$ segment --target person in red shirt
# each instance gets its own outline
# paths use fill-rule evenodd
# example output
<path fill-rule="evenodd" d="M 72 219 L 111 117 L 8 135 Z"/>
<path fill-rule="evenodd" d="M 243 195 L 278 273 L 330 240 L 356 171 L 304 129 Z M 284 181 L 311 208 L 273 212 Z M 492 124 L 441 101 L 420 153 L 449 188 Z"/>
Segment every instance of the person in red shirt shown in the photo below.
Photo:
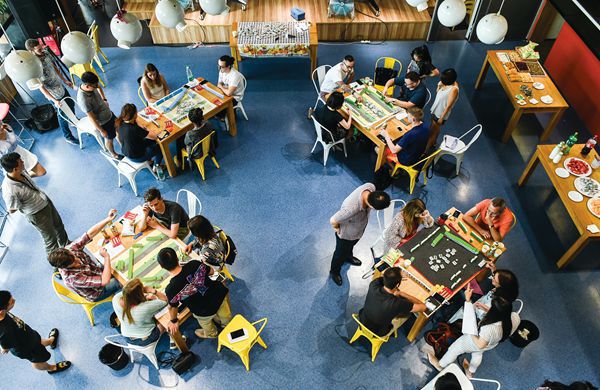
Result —
<path fill-rule="evenodd" d="M 501 242 L 512 227 L 514 220 L 513 214 L 506 206 L 505 200 L 498 197 L 491 199 L 485 199 L 478 203 L 463 216 L 463 220 L 476 229 L 478 233 L 486 239 L 493 239 L 494 241 Z"/>

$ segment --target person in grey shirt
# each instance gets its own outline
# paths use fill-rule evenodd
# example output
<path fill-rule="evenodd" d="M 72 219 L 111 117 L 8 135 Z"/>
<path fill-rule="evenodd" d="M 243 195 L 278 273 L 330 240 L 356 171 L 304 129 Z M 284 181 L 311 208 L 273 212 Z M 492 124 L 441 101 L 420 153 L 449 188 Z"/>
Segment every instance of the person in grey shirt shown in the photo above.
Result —
<path fill-rule="evenodd" d="M 79 87 L 77 95 L 77 102 L 82 111 L 86 113 L 91 122 L 97 130 L 105 139 L 105 145 L 108 150 L 115 158 L 122 159 L 122 155 L 116 153 L 114 149 L 113 141 L 116 137 L 116 132 L 115 123 L 116 117 L 111 111 L 105 95 L 102 89 L 99 85 L 99 80 L 97 75 L 91 72 L 84 72 L 81 77 L 82 84 Z"/>
<path fill-rule="evenodd" d="M 341 267 L 345 261 L 352 265 L 361 266 L 361 261 L 353 256 L 353 248 L 362 236 L 367 226 L 370 210 L 373 209 L 379 210 L 387 208 L 390 203 L 390 198 L 388 194 L 382 191 L 376 191 L 373 183 L 365 183 L 353 191 L 343 202 L 340 210 L 331 217 L 330 222 L 336 234 L 336 247 L 331 261 L 330 276 L 338 286 L 342 286 L 342 279 L 340 273 Z"/>
<path fill-rule="evenodd" d="M 43 70 L 43 74 L 41 78 L 42 83 L 40 90 L 45 97 L 57 107 L 59 107 L 60 101 L 66 97 L 70 97 L 69 93 L 62 83 L 66 84 L 69 88 L 73 88 L 72 82 L 64 77 L 61 72 L 52 61 L 51 54 L 47 52 L 48 48 L 36 39 L 28 39 L 25 43 L 26 49 L 39 58 L 42 64 Z M 69 127 L 69 122 L 64 118 L 64 114 L 58 116 L 58 121 L 66 141 L 67 142 L 74 145 L 79 145 L 78 139 L 73 136 Z M 75 102 L 68 98 L 65 102 L 74 113 L 75 111 Z"/>
<path fill-rule="evenodd" d="M 63 247 L 69 243 L 68 235 L 65 230 L 61 217 L 51 201 L 45 193 L 34 183 L 29 175 L 24 172 L 24 164 L 19 154 L 14 152 L 4 155 L 0 160 L 0 164 L 7 174 L 2 184 L 2 194 L 9 213 L 13 213 L 19 210 L 25 217 L 39 232 L 44 240 L 45 248 L 47 254 L 58 248 Z"/>

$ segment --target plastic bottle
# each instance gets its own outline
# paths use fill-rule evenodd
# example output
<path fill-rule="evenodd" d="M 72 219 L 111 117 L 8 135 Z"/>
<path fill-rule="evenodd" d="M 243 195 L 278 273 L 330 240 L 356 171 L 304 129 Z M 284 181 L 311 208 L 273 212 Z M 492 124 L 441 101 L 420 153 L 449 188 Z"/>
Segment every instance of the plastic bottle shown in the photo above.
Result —
<path fill-rule="evenodd" d="M 157 172 L 158 179 L 162 181 L 165 180 L 165 175 L 161 165 L 157 165 L 156 174 Z"/>
<path fill-rule="evenodd" d="M 550 154 L 549 157 L 550 160 L 553 160 L 555 157 L 561 150 L 564 146 L 564 142 L 562 140 L 560 143 L 556 145 Z"/>
<path fill-rule="evenodd" d="M 588 139 L 588 140 L 583 148 L 582 147 L 581 153 L 583 156 L 587 156 L 591 150 L 595 147 L 597 143 L 598 137 L 599 136 L 595 135 L 592 138 Z"/>
<path fill-rule="evenodd" d="M 570 136 L 567 140 L 566 143 L 566 147 L 564 153 L 565 155 L 569 153 L 573 145 L 575 145 L 577 141 L 578 137 L 578 132 L 576 132 Z"/>
<path fill-rule="evenodd" d="M 556 155 L 552 161 L 552 162 L 556 164 L 560 162 L 563 156 L 563 152 L 562 151 L 560 152 Z"/>
<path fill-rule="evenodd" d="M 188 82 L 190 82 L 194 80 L 194 77 L 192 72 L 189 66 L 186 65 L 186 74 Z"/>

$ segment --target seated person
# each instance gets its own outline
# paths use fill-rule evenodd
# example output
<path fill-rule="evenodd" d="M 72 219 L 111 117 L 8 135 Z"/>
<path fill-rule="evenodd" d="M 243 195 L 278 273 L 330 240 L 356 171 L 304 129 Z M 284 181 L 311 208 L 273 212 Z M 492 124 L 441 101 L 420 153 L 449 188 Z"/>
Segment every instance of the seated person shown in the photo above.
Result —
<path fill-rule="evenodd" d="M 189 218 L 187 213 L 182 206 L 175 202 L 163 199 L 159 190 L 155 188 L 150 188 L 144 195 L 145 204 L 143 206 L 144 217 L 142 221 L 141 232 L 148 227 L 156 229 L 171 238 L 178 238 L 185 241 L 190 232 L 187 226 Z"/>
<path fill-rule="evenodd" d="M 407 68 L 407 72 L 415 72 L 422 78 L 429 76 L 434 77 L 439 76 L 440 72 L 432 63 L 432 59 L 427 46 L 423 45 L 412 50 L 411 55 L 411 60 Z"/>
<path fill-rule="evenodd" d="M 148 63 L 144 69 L 144 73 L 140 81 L 140 86 L 144 97 L 148 103 L 154 103 L 169 94 L 170 92 L 169 88 L 162 74 L 161 75 L 154 64 Z"/>
<path fill-rule="evenodd" d="M 478 335 L 464 334 L 451 344 L 447 351 L 442 358 L 438 360 L 432 353 L 428 353 L 428 359 L 433 366 L 440 371 L 452 363 L 454 363 L 460 355 L 467 353 L 471 353 L 471 361 L 463 360 L 463 367 L 468 378 L 472 378 L 480 364 L 483 356 L 483 352 L 494 348 L 501 342 L 505 341 L 516 329 L 518 325 L 515 318 L 511 315 L 511 303 L 497 295 L 492 301 L 491 308 L 477 326 Z M 468 286 L 465 292 L 466 301 L 465 306 L 470 305 L 472 291 Z"/>
<path fill-rule="evenodd" d="M 418 198 L 410 200 L 397 214 L 392 222 L 384 231 L 383 236 L 385 247 L 385 252 L 392 248 L 397 248 L 408 240 L 424 227 L 428 228 L 434 225 L 434 220 L 427 209 L 423 200 Z"/>
<path fill-rule="evenodd" d="M 200 215 L 191 218 L 188 222 L 188 226 L 195 239 L 187 245 L 184 251 L 187 254 L 193 251 L 200 256 L 200 261 L 209 265 L 221 268 L 225 261 L 226 249 L 226 245 L 215 231 L 214 227 L 208 219 Z"/>
<path fill-rule="evenodd" d="M 338 110 L 341 109 L 345 98 L 341 92 L 335 91 L 328 96 L 325 106 L 321 106 L 314 112 L 313 116 L 321 125 L 331 132 L 331 136 L 327 131 L 322 131 L 323 142 L 330 143 L 343 139 L 341 138 L 347 138 L 354 133 L 350 131 L 352 123 L 352 113 L 349 114 L 348 120 L 345 120 Z"/>
<path fill-rule="evenodd" d="M 400 290 L 402 278 L 401 269 L 397 267 L 392 267 L 385 270 L 382 277 L 375 279 L 370 283 L 364 306 L 359 313 L 359 321 L 371 331 L 379 336 L 383 337 L 394 332 L 405 320 L 410 313 L 421 312 L 426 310 L 425 304 L 421 302 L 416 298 Z"/>
<path fill-rule="evenodd" d="M 123 287 L 123 290 L 115 295 L 112 302 L 114 310 L 120 322 L 120 328 L 121 334 L 126 338 L 127 343 L 139 346 L 146 346 L 158 340 L 165 331 L 164 327 L 156 321 L 155 315 L 163 309 L 167 304 L 167 298 L 165 294 L 152 287 L 144 286 L 138 277 L 126 283 Z"/>
<path fill-rule="evenodd" d="M 330 68 L 325 75 L 320 87 L 320 93 L 322 98 L 341 87 L 346 92 L 350 92 L 349 84 L 354 80 L 354 73 L 355 61 L 354 57 L 350 55 L 346 55 L 341 63 L 339 63 Z"/>
<path fill-rule="evenodd" d="M 176 142 L 177 146 L 177 151 L 185 147 L 189 157 L 190 166 L 193 165 L 193 160 L 203 157 L 203 150 L 201 144 L 194 149 L 197 144 L 214 131 L 213 137 L 212 135 L 209 151 L 209 156 L 213 158 L 216 154 L 216 149 L 218 146 L 218 138 L 214 128 L 209 122 L 204 120 L 203 111 L 201 108 L 192 108 L 188 114 L 188 118 L 194 127 L 185 134 L 185 137 L 178 138 Z M 180 165 L 177 157 L 176 159 L 176 165 Z"/>
<path fill-rule="evenodd" d="M 157 136 L 136 124 L 137 114 L 137 109 L 134 104 L 128 103 L 123 106 L 120 115 L 115 122 L 118 132 L 118 137 L 121 144 L 123 154 L 132 161 L 140 163 L 148 161 L 150 165 L 159 164 L 162 160 L 162 154 L 158 145 L 155 141 Z"/>
<path fill-rule="evenodd" d="M 384 136 L 388 148 L 386 151 L 388 161 L 394 161 L 390 159 L 395 154 L 399 163 L 407 166 L 412 165 L 419 161 L 423 157 L 429 136 L 429 129 L 423 123 L 423 111 L 417 107 L 412 107 L 407 110 L 408 118 L 414 126 L 398 140 L 397 144 L 394 144 L 386 130 L 382 130 L 380 134 Z"/>
<path fill-rule="evenodd" d="M 223 283 L 217 280 L 213 280 L 209 277 L 215 272 L 212 268 L 196 260 L 191 261 L 182 266 L 179 263 L 177 253 L 171 248 L 163 248 L 158 253 L 157 260 L 161 267 L 169 272 L 171 278 L 165 292 L 168 300 L 170 321 L 169 326 L 169 333 L 174 334 L 179 331 L 179 326 L 177 316 L 179 304 L 189 309 L 198 322 L 202 329 L 198 329 L 194 332 L 200 338 L 216 338 L 218 333 L 216 325 L 225 326 L 231 321 L 231 311 L 227 295 L 229 290 Z"/>
<path fill-rule="evenodd" d="M 513 214 L 508 208 L 504 199 L 496 197 L 492 199 L 485 199 L 478 203 L 466 213 L 463 216 L 464 221 L 476 229 L 478 233 L 486 239 L 491 239 L 500 243 L 512 227 L 514 220 Z"/>
<path fill-rule="evenodd" d="M 387 92 L 387 89 L 394 85 L 402 86 L 400 88 L 401 92 L 398 99 L 392 98 L 386 98 L 387 101 L 406 109 L 413 107 L 423 108 L 427 101 L 428 96 L 425 84 L 416 72 L 408 72 L 403 78 L 399 76 L 393 79 L 388 80 L 383 90 L 384 96 Z"/>
<path fill-rule="evenodd" d="M 54 249 L 49 255 L 48 259 L 50 264 L 59 270 L 61 276 L 65 286 L 73 291 L 83 298 L 91 302 L 98 302 L 111 296 L 121 288 L 120 284 L 116 279 L 112 278 L 112 269 L 109 255 L 105 248 L 100 249 L 100 254 L 104 259 L 103 268 L 84 251 L 86 245 L 104 228 L 106 224 L 113 220 L 116 215 L 116 210 L 112 208 L 109 212 L 107 217 L 92 227 L 78 239 L 65 247 Z"/>
<path fill-rule="evenodd" d="M 233 57 L 226 55 L 222 55 L 218 61 L 219 73 L 217 86 L 224 95 L 233 97 L 233 105 L 242 100 L 245 92 L 242 80 L 242 74 L 233 66 L 235 61 Z"/>
<path fill-rule="evenodd" d="M 42 339 L 39 333 L 34 330 L 21 319 L 10 312 L 15 307 L 15 300 L 9 291 L 4 290 L 0 290 L 0 354 L 5 354 L 9 352 L 18 358 L 30 361 L 35 369 L 45 371 L 52 374 L 68 369 L 72 364 L 68 361 L 61 361 L 56 364 L 48 364 L 51 355 L 46 348 L 55 349 L 58 343 L 59 331 L 55 328 L 50 331 L 48 338 Z M 4 366 L 3 372 L 9 374 L 9 368 Z"/>
<path fill-rule="evenodd" d="M 452 373 L 446 373 L 437 379 L 434 385 L 434 390 L 461 390 L 462 388 L 460 383 L 457 377 Z"/>

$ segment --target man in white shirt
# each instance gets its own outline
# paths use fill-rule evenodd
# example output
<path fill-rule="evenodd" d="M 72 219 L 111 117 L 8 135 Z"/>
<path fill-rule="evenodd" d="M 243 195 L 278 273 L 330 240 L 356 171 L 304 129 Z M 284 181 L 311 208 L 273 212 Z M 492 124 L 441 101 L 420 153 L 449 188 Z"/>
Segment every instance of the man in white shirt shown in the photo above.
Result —
<path fill-rule="evenodd" d="M 242 80 L 242 74 L 233 67 L 234 63 L 234 58 L 227 55 L 222 55 L 218 61 L 219 71 L 218 82 L 217 86 L 224 95 L 233 97 L 234 101 L 234 105 L 243 99 L 244 92 L 245 92 Z"/>
<path fill-rule="evenodd" d="M 321 86 L 321 95 L 323 98 L 328 94 L 339 88 L 343 88 L 347 93 L 351 89 L 347 86 L 354 80 L 354 70 L 355 62 L 354 57 L 350 55 L 346 55 L 342 61 L 331 68 L 326 74 Z"/>

